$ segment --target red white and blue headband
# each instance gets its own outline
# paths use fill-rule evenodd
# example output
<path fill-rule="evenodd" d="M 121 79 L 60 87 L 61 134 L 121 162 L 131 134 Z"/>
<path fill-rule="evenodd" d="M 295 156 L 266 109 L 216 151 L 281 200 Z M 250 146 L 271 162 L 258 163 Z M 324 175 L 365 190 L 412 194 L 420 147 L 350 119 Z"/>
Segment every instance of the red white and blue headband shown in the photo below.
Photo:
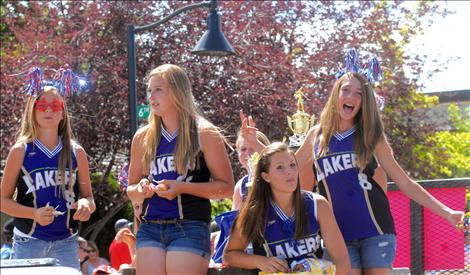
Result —
<path fill-rule="evenodd" d="M 339 70 L 335 75 L 336 79 L 338 79 L 346 73 L 358 73 L 364 76 L 368 81 L 372 85 L 379 81 L 383 79 L 383 74 L 378 61 L 376 57 L 371 58 L 368 64 L 361 68 L 357 51 L 353 47 L 347 50 L 345 58 L 345 67 Z M 376 103 L 380 110 L 383 110 L 385 102 L 384 97 L 383 97 L 374 92 Z"/>
<path fill-rule="evenodd" d="M 70 69 L 66 68 L 61 68 L 57 70 L 51 69 L 42 69 L 38 67 L 33 67 L 28 70 L 24 72 L 17 74 L 11 76 L 20 76 L 25 79 L 25 85 L 22 92 L 33 97 L 35 97 L 42 92 L 45 86 L 52 86 L 57 89 L 60 95 L 64 97 L 67 97 L 73 94 L 77 94 L 80 90 L 82 81 L 84 81 Z M 52 80 L 45 79 L 44 74 L 45 71 L 52 71 L 54 74 Z"/>

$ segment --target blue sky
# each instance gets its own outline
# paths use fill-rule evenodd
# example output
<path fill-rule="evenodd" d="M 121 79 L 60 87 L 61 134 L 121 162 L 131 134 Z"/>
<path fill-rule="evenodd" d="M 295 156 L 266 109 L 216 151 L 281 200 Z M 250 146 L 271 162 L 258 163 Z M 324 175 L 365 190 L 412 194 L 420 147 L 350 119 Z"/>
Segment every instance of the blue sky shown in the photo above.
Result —
<path fill-rule="evenodd" d="M 448 91 L 455 90 L 470 89 L 470 2 L 466 1 L 450 1 L 446 2 L 442 1 L 441 4 L 456 12 L 444 18 L 437 19 L 430 27 L 425 29 L 423 35 L 415 39 L 414 43 L 420 51 L 428 55 L 428 60 L 425 64 L 425 69 L 422 77 L 420 81 L 424 84 L 424 92 Z M 427 77 L 427 71 L 439 67 L 439 63 L 444 63 L 448 59 L 452 60 L 447 64 L 447 69 L 437 74 L 430 78 Z M 432 61 L 437 59 L 437 63 Z"/>

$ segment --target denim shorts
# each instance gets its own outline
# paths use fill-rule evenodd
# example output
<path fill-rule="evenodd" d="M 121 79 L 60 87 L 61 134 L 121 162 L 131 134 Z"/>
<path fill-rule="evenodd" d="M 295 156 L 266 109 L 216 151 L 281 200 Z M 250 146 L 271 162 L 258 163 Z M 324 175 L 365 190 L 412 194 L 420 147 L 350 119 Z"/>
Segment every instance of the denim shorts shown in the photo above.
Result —
<path fill-rule="evenodd" d="M 383 234 L 360 240 L 346 241 L 346 243 L 351 263 L 351 267 L 354 269 L 391 268 L 396 252 L 396 236 L 393 234 Z"/>
<path fill-rule="evenodd" d="M 392 264 L 396 253 L 396 236 L 393 234 L 385 234 L 359 240 L 346 241 L 346 246 L 348 251 L 352 269 L 392 268 Z M 326 248 L 323 248 L 323 258 L 332 261 L 332 260 Z"/>
<path fill-rule="evenodd" d="M 155 247 L 160 248 L 166 251 L 171 251 L 188 252 L 196 254 L 208 260 L 211 258 L 211 248 L 209 223 L 195 220 L 178 220 L 173 223 L 166 223 L 162 224 L 156 223 L 141 223 L 138 230 L 136 238 L 137 238 L 136 248 Z"/>
<path fill-rule="evenodd" d="M 47 241 L 26 237 L 22 237 L 14 234 L 13 239 L 13 243 L 11 259 L 22 259 L 45 258 L 55 258 L 59 260 L 58 264 L 61 266 L 71 267 L 80 271 L 77 235 L 71 236 L 63 240 Z"/>

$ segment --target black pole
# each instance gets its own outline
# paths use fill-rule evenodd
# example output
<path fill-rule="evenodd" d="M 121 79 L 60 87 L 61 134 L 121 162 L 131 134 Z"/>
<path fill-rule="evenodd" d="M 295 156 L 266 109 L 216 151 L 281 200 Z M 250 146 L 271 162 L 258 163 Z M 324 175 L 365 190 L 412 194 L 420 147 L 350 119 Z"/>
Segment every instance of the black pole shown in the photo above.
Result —
<path fill-rule="evenodd" d="M 424 269 L 423 254 L 424 250 L 423 245 L 423 208 L 417 203 L 411 200 L 410 201 L 410 237 L 411 247 L 410 256 L 411 266 L 410 270 L 411 274 L 424 274 Z"/>
<path fill-rule="evenodd" d="M 128 25 L 128 81 L 129 105 L 130 127 L 130 131 L 129 136 L 132 141 L 133 136 L 137 130 L 137 105 L 136 82 L 136 70 L 135 47 L 135 31 L 133 25 Z"/>
<path fill-rule="evenodd" d="M 128 72 L 129 111 L 130 119 L 130 139 L 132 140 L 133 136 L 137 130 L 137 104 L 136 81 L 136 61 L 135 38 L 135 34 L 141 32 L 154 28 L 168 21 L 172 18 L 184 12 L 198 8 L 203 7 L 209 7 L 211 11 L 215 12 L 217 9 L 217 0 L 212 0 L 203 2 L 190 4 L 179 9 L 175 11 L 169 15 L 158 21 L 148 25 L 140 26 L 128 25 Z M 212 55 L 220 55 L 220 53 L 216 53 Z"/>

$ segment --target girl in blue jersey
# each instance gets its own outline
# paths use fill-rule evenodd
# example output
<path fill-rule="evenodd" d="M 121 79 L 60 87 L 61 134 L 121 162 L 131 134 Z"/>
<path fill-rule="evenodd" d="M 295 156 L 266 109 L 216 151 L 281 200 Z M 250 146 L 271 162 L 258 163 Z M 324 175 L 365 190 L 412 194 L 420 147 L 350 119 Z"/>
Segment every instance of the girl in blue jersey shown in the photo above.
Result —
<path fill-rule="evenodd" d="M 264 148 L 262 147 L 270 144 L 268 137 L 263 133 L 259 131 L 256 131 L 256 139 L 264 146 L 259 146 L 256 148 L 251 147 L 249 143 L 239 133 L 235 144 L 238 157 L 240 163 L 245 170 L 246 170 L 247 174 L 240 179 L 236 184 L 233 196 L 232 210 L 240 210 L 241 207 L 246 199 L 248 192 L 250 170 L 249 166 L 248 161 L 251 155 L 255 152 L 259 152 Z M 242 122 L 242 129 L 248 122 L 249 117 L 247 119 L 241 110 L 240 115 Z"/>
<path fill-rule="evenodd" d="M 50 257 L 58 259 L 60 265 L 72 267 L 79 270 L 79 261 L 77 235 L 78 221 L 87 221 L 95 209 L 90 182 L 87 157 L 84 149 L 73 141 L 68 111 L 64 99 L 54 86 L 45 86 L 37 95 L 33 95 L 28 99 L 22 121 L 20 132 L 16 144 L 11 148 L 6 164 L 1 184 L 1 211 L 14 217 L 14 239 L 12 255 L 13 259 Z"/>
<path fill-rule="evenodd" d="M 319 235 L 320 231 L 326 245 L 329 249 L 338 274 L 345 274 L 350 268 L 346 247 L 331 210 L 325 198 L 311 192 L 301 192 L 298 180 L 298 167 L 293 154 L 284 143 L 277 142 L 267 146 L 262 152 L 254 173 L 253 188 L 242 208 L 230 235 L 230 239 L 224 251 L 224 261 L 231 266 L 249 269 L 257 268 L 267 273 L 282 272 L 288 272 L 292 262 L 312 257 L 319 246 L 320 239 Z M 244 251 L 250 241 L 253 245 L 254 255 L 248 254 Z"/>
<path fill-rule="evenodd" d="M 396 251 L 396 233 L 386 193 L 387 186 L 384 180 L 377 182 L 373 177 L 378 163 L 405 195 L 447 220 L 457 228 L 462 228 L 464 213 L 450 209 L 437 200 L 406 174 L 396 161 L 391 148 L 386 139 L 372 85 L 362 73 L 346 72 L 335 82 L 325 107 L 321 114 L 319 124 L 312 128 L 296 154 L 300 169 L 312 169 L 312 162 L 315 177 L 314 181 L 319 187 L 320 194 L 324 195 L 332 205 L 336 220 L 346 243 L 351 261 L 352 274 L 361 274 L 362 270 L 367 274 L 385 274 L 391 270 Z M 254 136 L 255 127 L 247 126 L 244 130 L 245 136 Z"/>
<path fill-rule="evenodd" d="M 225 148 L 224 139 L 217 128 L 202 117 L 197 110 L 191 90 L 191 84 L 184 70 L 177 66 L 167 64 L 158 67 L 150 72 L 148 83 L 151 112 L 148 124 L 137 131 L 132 141 L 129 174 L 129 184 L 127 192 L 134 204 L 143 204 L 140 216 L 141 223 L 137 233 L 136 269 L 139 274 L 207 274 L 210 255 L 210 239 L 209 224 L 211 217 L 211 207 L 209 199 L 219 199 L 233 196 L 233 177 L 230 162 Z"/>
<path fill-rule="evenodd" d="M 347 72 L 336 81 L 322 114 L 318 125 L 311 129 L 305 141 L 295 155 L 301 167 L 313 159 L 316 180 L 321 194 L 328 198 L 333 207 L 334 214 L 347 245 L 352 267 L 352 274 L 361 274 L 361 269 L 368 274 L 383 274 L 390 271 L 396 252 L 396 234 L 388 200 L 386 194 L 387 186 L 376 182 L 373 177 L 377 164 L 376 159 L 386 173 L 408 197 L 446 219 L 454 226 L 463 222 L 464 213 L 450 209 L 438 201 L 416 182 L 410 179 L 398 164 L 393 156 L 392 150 L 385 137 L 382 123 L 371 85 L 362 74 Z"/>

